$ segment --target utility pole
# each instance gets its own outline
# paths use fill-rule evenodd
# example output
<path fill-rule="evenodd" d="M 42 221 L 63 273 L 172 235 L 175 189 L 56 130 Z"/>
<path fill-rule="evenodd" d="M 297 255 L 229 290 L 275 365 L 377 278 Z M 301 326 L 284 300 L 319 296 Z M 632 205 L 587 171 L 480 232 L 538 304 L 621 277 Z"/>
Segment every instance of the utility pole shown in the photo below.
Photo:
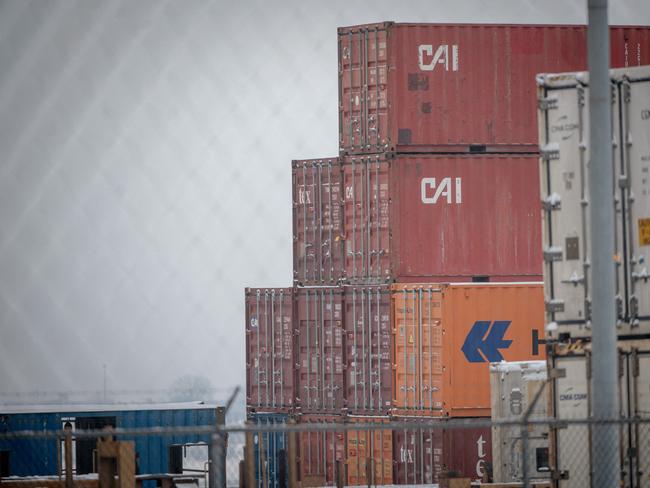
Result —
<path fill-rule="evenodd" d="M 590 242 L 592 252 L 591 274 L 592 289 L 592 417 L 597 421 L 617 419 L 618 415 L 618 374 L 615 297 L 614 234 L 614 210 L 612 148 L 612 126 L 611 85 L 609 75 L 609 52 L 608 0 L 588 0 L 588 43 L 590 150 L 589 191 Z M 597 423 L 593 425 L 591 453 L 592 486 L 602 488 L 614 488 L 619 486 L 620 474 L 617 427 L 614 423 Z"/>
<path fill-rule="evenodd" d="M 106 365 L 105 363 L 101 366 L 103 366 L 103 402 L 106 403 Z"/>

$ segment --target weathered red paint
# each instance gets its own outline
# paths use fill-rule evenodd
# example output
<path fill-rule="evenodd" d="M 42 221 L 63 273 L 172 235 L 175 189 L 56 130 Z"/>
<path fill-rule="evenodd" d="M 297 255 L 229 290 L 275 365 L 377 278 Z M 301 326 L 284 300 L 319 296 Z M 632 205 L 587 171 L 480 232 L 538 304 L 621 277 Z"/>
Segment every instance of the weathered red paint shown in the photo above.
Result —
<path fill-rule="evenodd" d="M 337 461 L 342 462 L 338 465 L 343 468 L 346 457 L 346 436 L 345 431 L 310 431 L 299 432 L 299 470 L 301 486 L 310 487 L 327 486 L 336 485 Z M 303 415 L 299 420 L 299 424 L 308 424 L 313 425 L 327 423 L 341 423 L 345 420 L 342 416 L 326 415 Z"/>
<path fill-rule="evenodd" d="M 293 215 L 293 261 L 294 283 L 298 285 L 334 285 L 338 283 L 343 274 L 343 242 L 341 238 L 343 233 L 342 190 L 341 185 L 341 166 L 338 158 L 318 159 L 292 161 Z"/>
<path fill-rule="evenodd" d="M 294 334 L 293 311 L 293 288 L 246 288 L 245 293 L 246 323 L 246 370 L 247 374 L 246 389 L 246 400 L 248 412 L 290 412 L 295 406 Z"/>
<path fill-rule="evenodd" d="M 312 412 L 317 413 L 329 412 L 340 413 L 345 404 L 345 377 L 343 309 L 342 291 L 340 287 L 320 287 L 316 288 L 295 288 L 296 310 L 295 324 L 299 332 L 297 343 L 298 380 L 296 409 L 304 413 Z"/>
<path fill-rule="evenodd" d="M 586 26 L 555 25 L 400 24 L 386 23 L 338 28 L 339 72 L 339 138 L 341 151 L 348 153 L 370 153 L 384 150 L 426 152 L 488 152 L 537 151 L 536 89 L 535 75 L 544 72 L 578 71 L 587 69 Z M 650 27 L 625 26 L 610 28 L 611 67 L 620 67 L 650 64 Z"/>
<path fill-rule="evenodd" d="M 363 156 L 348 156 L 344 158 L 343 170 L 345 221 L 345 280 L 350 283 L 385 283 L 393 281 L 486 281 L 540 280 L 542 271 L 541 238 L 541 206 L 538 193 L 539 177 L 537 156 L 531 155 L 390 155 L 378 154 Z"/>
<path fill-rule="evenodd" d="M 392 406 L 393 393 L 392 388 L 392 353 L 391 299 L 389 286 L 344 286 L 344 310 L 346 349 L 346 387 L 347 409 L 350 414 L 361 414 L 384 415 L 389 413 Z"/>
<path fill-rule="evenodd" d="M 456 476 L 478 480 L 482 478 L 488 465 L 492 463 L 492 452 L 491 431 L 489 427 L 479 428 L 461 428 L 445 429 L 443 424 L 438 428 L 423 428 L 418 425 L 428 419 L 397 417 L 395 421 L 412 423 L 414 428 L 393 430 L 393 472 L 394 484 L 399 485 L 432 484 L 437 483 L 444 477 L 452 473 Z"/>

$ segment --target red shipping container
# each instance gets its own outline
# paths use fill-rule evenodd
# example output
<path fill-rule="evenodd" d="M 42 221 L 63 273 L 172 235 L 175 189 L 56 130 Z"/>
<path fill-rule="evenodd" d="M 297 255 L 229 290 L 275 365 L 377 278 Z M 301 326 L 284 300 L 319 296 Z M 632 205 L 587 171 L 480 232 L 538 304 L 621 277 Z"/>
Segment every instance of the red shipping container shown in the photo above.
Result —
<path fill-rule="evenodd" d="M 539 178 L 538 159 L 533 155 L 379 155 L 368 156 L 347 156 L 344 160 L 345 255 L 346 281 L 350 283 L 384 283 L 394 281 L 512 281 L 517 276 L 519 281 L 541 280 L 542 266 L 541 243 L 541 205 L 538 193 Z"/>
<path fill-rule="evenodd" d="M 341 461 L 340 466 L 344 466 L 346 455 L 346 431 L 320 431 L 310 430 L 299 433 L 299 468 L 301 487 L 316 487 L 336 485 L 337 461 Z M 322 424 L 343 423 L 343 417 L 331 415 L 303 415 L 299 420 L 299 424 L 308 424 L 313 425 Z"/>
<path fill-rule="evenodd" d="M 443 424 L 438 428 L 420 427 L 423 421 L 430 421 L 430 419 L 398 417 L 394 421 L 413 423 L 413 428 L 393 430 L 393 442 L 394 468 L 393 472 L 394 484 L 399 485 L 432 484 L 438 483 L 442 478 L 453 473 L 456 476 L 481 480 L 492 461 L 491 427 L 478 427 L 445 429 Z"/>
<path fill-rule="evenodd" d="M 391 299 L 389 286 L 344 286 L 344 295 L 345 309 L 344 316 L 346 343 L 346 395 L 348 412 L 352 414 L 367 414 L 380 415 L 389 413 L 392 406 L 392 360 L 391 353 L 392 343 L 391 312 Z"/>
<path fill-rule="evenodd" d="M 347 153 L 367 153 L 385 151 L 438 152 L 488 152 L 537 151 L 536 87 L 535 75 L 544 72 L 578 71 L 587 69 L 586 26 L 433 24 L 402 24 L 386 23 L 338 28 L 339 72 L 339 142 L 341 151 Z M 623 67 L 650 64 L 650 27 L 627 26 L 610 28 L 611 67 Z"/>
<path fill-rule="evenodd" d="M 293 301 L 293 288 L 246 288 L 245 293 L 246 323 L 246 377 L 247 409 L 252 412 L 256 411 L 289 412 L 294 408 L 296 392 L 295 391 Z"/>
<path fill-rule="evenodd" d="M 298 285 L 336 285 L 343 275 L 343 235 L 341 171 L 341 165 L 338 158 L 292 161 L 293 217 L 293 260 L 294 282 Z"/>
<path fill-rule="evenodd" d="M 323 412 L 340 413 L 345 404 L 344 346 L 343 305 L 342 289 L 338 287 L 320 287 L 316 288 L 295 288 L 296 308 L 296 325 L 299 332 L 298 343 L 298 390 L 297 407 L 300 412 Z"/>

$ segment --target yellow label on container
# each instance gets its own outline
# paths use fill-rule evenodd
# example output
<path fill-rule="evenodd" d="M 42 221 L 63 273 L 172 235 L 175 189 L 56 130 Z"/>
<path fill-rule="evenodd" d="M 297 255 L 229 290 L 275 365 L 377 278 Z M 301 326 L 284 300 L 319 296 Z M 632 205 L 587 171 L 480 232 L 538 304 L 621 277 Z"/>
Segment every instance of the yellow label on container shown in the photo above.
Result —
<path fill-rule="evenodd" d="M 639 235 L 639 246 L 645 246 L 650 245 L 650 218 L 638 219 Z"/>

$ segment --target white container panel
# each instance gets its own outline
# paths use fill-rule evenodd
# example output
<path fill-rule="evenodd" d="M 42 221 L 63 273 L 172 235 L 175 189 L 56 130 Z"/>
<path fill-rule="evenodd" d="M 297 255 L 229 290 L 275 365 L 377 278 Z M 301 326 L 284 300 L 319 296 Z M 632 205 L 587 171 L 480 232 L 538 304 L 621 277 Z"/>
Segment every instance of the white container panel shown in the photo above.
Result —
<path fill-rule="evenodd" d="M 555 358 L 555 369 L 564 369 L 565 377 L 556 379 L 554 404 L 556 419 L 586 419 L 589 415 L 589 394 L 587 370 L 587 357 L 583 355 Z M 570 425 L 565 428 L 557 429 L 556 436 L 555 454 L 557 459 L 557 470 L 568 478 L 559 481 L 559 488 L 574 488 L 590 486 L 590 433 L 587 425 Z"/>
<path fill-rule="evenodd" d="M 545 385 L 547 376 L 547 365 L 545 361 L 527 361 L 494 363 L 490 364 L 492 405 L 492 420 L 519 420 L 531 405 L 540 387 L 545 388 L 534 407 L 530 419 L 547 418 L 548 391 Z M 501 483 L 523 481 L 522 461 L 523 457 L 522 430 L 517 426 L 505 426 L 492 428 L 493 475 L 495 481 Z M 541 480 L 550 478 L 550 471 L 548 463 L 549 439 L 548 426 L 538 425 L 528 428 L 529 449 L 528 453 L 529 479 Z"/>
<path fill-rule="evenodd" d="M 626 263 L 627 267 L 627 308 L 628 320 L 632 329 L 642 328 L 645 333 L 650 329 L 650 237 L 650 67 L 643 67 L 625 71 L 619 78 L 622 103 L 622 124 L 625 162 L 623 184 L 625 196 L 625 221 L 627 233 Z"/>

